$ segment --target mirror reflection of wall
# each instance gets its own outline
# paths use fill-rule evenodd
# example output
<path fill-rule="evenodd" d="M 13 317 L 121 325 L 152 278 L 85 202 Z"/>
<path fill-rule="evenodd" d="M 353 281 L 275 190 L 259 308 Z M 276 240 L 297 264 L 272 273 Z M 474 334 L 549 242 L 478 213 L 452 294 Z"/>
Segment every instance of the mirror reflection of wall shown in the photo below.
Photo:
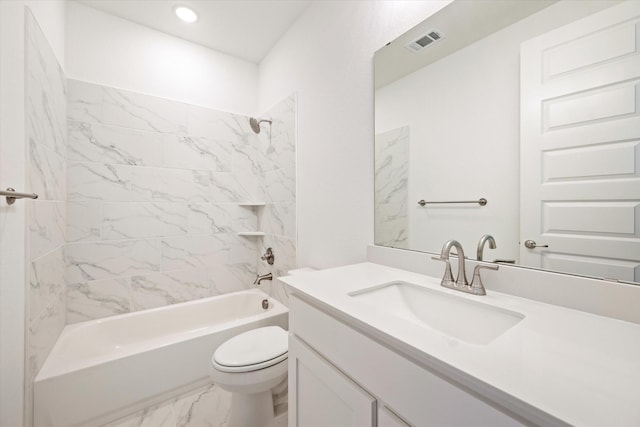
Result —
<path fill-rule="evenodd" d="M 437 51 L 433 55 L 438 59 L 421 68 L 407 71 L 398 70 L 398 79 L 389 78 L 397 64 L 390 63 L 390 49 L 396 49 L 396 55 L 419 55 L 405 48 L 402 37 L 376 52 L 376 156 L 378 156 L 378 137 L 405 125 L 411 128 L 407 208 L 407 249 L 438 253 L 444 241 L 454 238 L 463 244 L 466 254 L 473 256 L 478 241 L 484 233 L 494 235 L 498 248 L 485 250 L 484 260 L 511 259 L 522 265 L 521 247 L 526 237 L 521 235 L 521 180 L 520 176 L 521 148 L 521 112 L 520 47 L 523 42 L 590 15 L 617 5 L 619 1 L 560 1 L 555 3 L 543 2 L 542 9 L 440 59 Z M 466 20 L 462 25 L 447 27 L 447 20 L 437 15 L 446 14 L 449 7 L 464 8 L 474 3 L 458 0 L 413 30 L 413 34 L 433 28 L 445 37 L 432 47 L 444 51 L 447 43 L 454 43 L 460 32 L 482 31 L 482 22 Z M 417 200 L 475 200 L 485 197 L 489 203 L 483 207 L 476 204 L 420 207 Z M 592 275 L 591 271 L 573 271 L 568 267 L 542 260 L 534 267 Z M 400 248 L 386 237 L 394 234 L 387 228 L 383 237 L 376 226 L 376 243 Z M 376 204 L 376 225 L 380 224 Z M 376 179 L 376 198 L 379 189 Z M 394 210 L 387 205 L 387 212 Z"/>
<path fill-rule="evenodd" d="M 408 199 L 408 186 L 409 170 L 410 130 L 407 125 L 375 136 L 375 227 L 374 231 L 375 239 L 375 244 L 392 247 L 405 249 L 409 247 L 408 237 L 409 233 L 407 205 Z"/>

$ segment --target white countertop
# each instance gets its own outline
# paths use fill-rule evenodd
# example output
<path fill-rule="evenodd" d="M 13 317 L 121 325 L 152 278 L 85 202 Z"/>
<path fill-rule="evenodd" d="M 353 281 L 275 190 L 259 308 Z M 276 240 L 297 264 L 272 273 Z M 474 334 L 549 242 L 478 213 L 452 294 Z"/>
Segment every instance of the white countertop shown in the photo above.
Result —
<path fill-rule="evenodd" d="M 367 332 L 411 357 L 530 420 L 555 420 L 573 425 L 606 427 L 621 426 L 640 426 L 640 325 L 490 291 L 487 296 L 476 296 L 440 287 L 440 279 L 372 263 L 363 263 L 280 278 L 296 293 L 333 308 Z M 395 281 L 405 281 L 467 299 L 521 313 L 525 318 L 486 346 L 470 344 L 379 310 L 348 295 L 352 292 Z"/>

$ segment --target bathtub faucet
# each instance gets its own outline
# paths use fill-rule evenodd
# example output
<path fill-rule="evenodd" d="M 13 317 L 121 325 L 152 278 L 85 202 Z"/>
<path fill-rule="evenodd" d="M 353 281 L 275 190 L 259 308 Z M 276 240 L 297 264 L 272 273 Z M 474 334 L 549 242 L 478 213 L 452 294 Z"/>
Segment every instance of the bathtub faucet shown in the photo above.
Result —
<path fill-rule="evenodd" d="M 273 278 L 272 273 L 268 273 L 263 275 L 258 275 L 254 282 L 252 283 L 255 285 L 260 285 L 263 280 L 272 280 Z"/>

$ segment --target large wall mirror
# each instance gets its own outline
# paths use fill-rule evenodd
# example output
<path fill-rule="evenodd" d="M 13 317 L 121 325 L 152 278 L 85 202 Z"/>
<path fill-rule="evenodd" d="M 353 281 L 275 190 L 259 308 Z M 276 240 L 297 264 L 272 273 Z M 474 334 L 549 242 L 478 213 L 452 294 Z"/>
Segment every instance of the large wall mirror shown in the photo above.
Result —
<path fill-rule="evenodd" d="M 460 240 L 468 258 L 478 258 L 477 247 L 482 235 L 490 234 L 497 246 L 483 245 L 483 260 L 640 284 L 640 1 L 540 0 L 457 0 L 375 53 L 375 244 L 438 254 L 445 240 Z"/>

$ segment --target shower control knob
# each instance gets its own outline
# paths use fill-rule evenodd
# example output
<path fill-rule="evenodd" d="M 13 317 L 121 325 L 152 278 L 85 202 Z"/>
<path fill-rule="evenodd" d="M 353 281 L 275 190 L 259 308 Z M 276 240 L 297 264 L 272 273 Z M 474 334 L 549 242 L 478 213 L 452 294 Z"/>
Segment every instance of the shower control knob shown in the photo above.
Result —
<path fill-rule="evenodd" d="M 262 256 L 261 257 L 262 260 L 267 261 L 267 262 L 269 265 L 273 265 L 274 263 L 275 257 L 273 251 L 271 247 L 268 247 L 264 255 Z"/>

